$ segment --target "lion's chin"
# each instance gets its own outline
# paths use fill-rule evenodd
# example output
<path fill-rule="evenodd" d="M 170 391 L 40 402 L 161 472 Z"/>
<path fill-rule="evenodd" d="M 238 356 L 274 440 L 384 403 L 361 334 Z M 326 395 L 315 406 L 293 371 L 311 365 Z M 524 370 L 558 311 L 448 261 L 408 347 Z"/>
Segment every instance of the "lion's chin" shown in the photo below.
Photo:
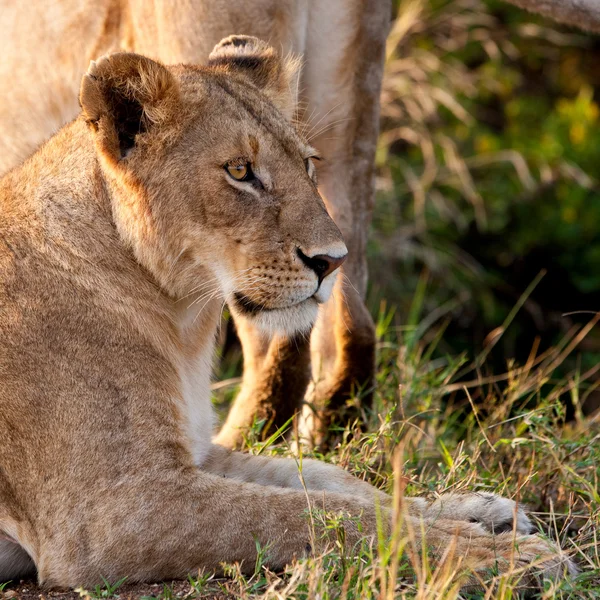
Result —
<path fill-rule="evenodd" d="M 309 333 L 318 315 L 318 302 L 314 297 L 310 297 L 294 305 L 283 308 L 266 308 L 250 305 L 238 296 L 229 304 L 233 312 L 250 320 L 262 331 L 269 334 L 279 333 L 290 336 L 300 333 Z"/>

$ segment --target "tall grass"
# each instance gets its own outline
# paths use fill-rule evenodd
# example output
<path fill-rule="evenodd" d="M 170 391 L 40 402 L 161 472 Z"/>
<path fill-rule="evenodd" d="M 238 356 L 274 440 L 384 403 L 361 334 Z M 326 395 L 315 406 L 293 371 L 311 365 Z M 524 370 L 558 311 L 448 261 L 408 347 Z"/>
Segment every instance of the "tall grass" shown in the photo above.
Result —
<path fill-rule="evenodd" d="M 371 275 L 370 305 L 375 312 L 382 296 L 397 307 L 399 316 L 406 314 L 422 272 L 429 274 L 427 310 L 438 324 L 451 317 L 450 330 L 439 346 L 445 353 L 466 349 L 475 354 L 489 333 L 505 319 L 529 283 L 544 269 L 548 273 L 527 300 L 514 326 L 490 358 L 501 368 L 507 355 L 526 359 L 524 348 L 536 334 L 542 335 L 542 347 L 547 348 L 574 325 L 586 322 L 575 314 L 579 309 L 595 309 L 600 287 L 600 268 L 593 257 L 600 254 L 600 204 L 597 180 L 598 105 L 582 57 L 596 56 L 592 38 L 557 27 L 494 1 L 470 0 L 403 0 L 388 42 L 386 71 L 382 96 L 382 130 L 378 154 L 378 196 L 370 245 Z M 584 345 L 597 355 L 600 348 L 599 336 L 593 332 Z M 436 335 L 437 327 L 429 327 L 429 335 Z"/>

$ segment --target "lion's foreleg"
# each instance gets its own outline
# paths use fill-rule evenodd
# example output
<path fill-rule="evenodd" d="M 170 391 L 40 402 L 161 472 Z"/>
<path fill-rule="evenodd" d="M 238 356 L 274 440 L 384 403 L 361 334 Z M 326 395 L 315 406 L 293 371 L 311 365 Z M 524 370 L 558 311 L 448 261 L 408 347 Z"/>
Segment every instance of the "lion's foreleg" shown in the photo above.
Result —
<path fill-rule="evenodd" d="M 86 586 L 127 577 L 129 582 L 170 580 L 184 577 L 201 569 L 221 571 L 223 563 L 239 562 L 246 573 L 254 571 L 259 547 L 263 549 L 266 566 L 278 570 L 294 559 L 316 551 L 327 541 L 327 533 L 310 517 L 309 508 L 341 512 L 361 520 L 362 532 L 354 520 L 343 520 L 346 542 L 350 548 L 364 536 L 373 536 L 377 530 L 377 516 L 372 504 L 353 497 L 319 492 L 308 492 L 242 482 L 195 470 L 179 470 L 145 478 L 121 479 L 100 490 L 85 490 L 94 497 L 94 504 L 67 516 L 69 523 L 77 523 L 77 527 L 65 528 L 54 522 L 39 530 L 39 577 L 41 583 L 51 586 Z"/>
<path fill-rule="evenodd" d="M 237 452 L 233 452 L 215 444 L 211 449 L 206 460 L 199 466 L 201 469 L 220 476 L 261 485 L 288 488 L 299 490 L 322 491 L 343 494 L 348 494 L 372 503 L 378 501 L 384 505 L 389 505 L 391 499 L 388 495 L 378 490 L 370 484 L 355 477 L 341 468 L 318 460 L 302 458 L 303 459 L 258 456 Z"/>

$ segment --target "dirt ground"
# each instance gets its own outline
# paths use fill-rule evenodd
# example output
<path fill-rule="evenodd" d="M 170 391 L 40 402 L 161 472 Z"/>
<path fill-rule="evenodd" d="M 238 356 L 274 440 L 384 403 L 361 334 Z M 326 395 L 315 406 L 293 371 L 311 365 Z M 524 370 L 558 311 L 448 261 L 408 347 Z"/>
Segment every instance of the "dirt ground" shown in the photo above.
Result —
<path fill-rule="evenodd" d="M 22 581 L 17 584 L 10 584 L 0 595 L 0 600 L 79 600 L 87 598 L 93 599 L 100 598 L 118 598 L 122 600 L 134 600 L 160 598 L 165 598 L 163 594 L 165 583 L 128 585 L 124 584 L 115 591 L 114 595 L 105 595 L 106 591 L 96 594 L 93 590 L 89 590 L 89 595 L 71 590 L 67 591 L 50 591 L 40 588 L 35 581 Z M 204 600 L 231 600 L 233 596 L 223 593 L 208 593 L 204 595 L 198 595 L 192 589 L 188 580 L 165 582 L 170 590 L 166 598 L 200 598 Z"/>

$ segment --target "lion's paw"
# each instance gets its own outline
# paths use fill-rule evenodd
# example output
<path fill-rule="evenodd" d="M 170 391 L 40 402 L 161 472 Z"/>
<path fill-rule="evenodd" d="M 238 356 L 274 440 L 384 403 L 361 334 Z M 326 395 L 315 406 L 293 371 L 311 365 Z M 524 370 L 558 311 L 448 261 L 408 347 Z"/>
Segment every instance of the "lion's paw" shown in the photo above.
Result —
<path fill-rule="evenodd" d="M 537 587 L 537 591 L 541 591 L 543 579 L 548 579 L 556 581 L 563 577 L 567 574 L 572 577 L 578 575 L 578 569 L 574 561 L 553 542 L 539 535 L 529 535 L 513 541 L 511 533 L 506 533 L 498 536 L 497 541 L 503 548 L 507 548 L 503 553 L 503 559 L 507 562 L 513 562 L 515 570 L 524 572 L 526 581 L 527 577 Z"/>
<path fill-rule="evenodd" d="M 496 534 L 512 531 L 514 522 L 516 519 L 516 533 L 521 534 L 529 534 L 534 531 L 534 527 L 522 508 L 512 500 L 498 496 L 492 493 L 472 493 L 466 494 L 450 493 L 444 495 L 427 506 L 426 517 L 432 519 L 444 519 L 466 521 L 480 524 L 487 530 Z"/>

